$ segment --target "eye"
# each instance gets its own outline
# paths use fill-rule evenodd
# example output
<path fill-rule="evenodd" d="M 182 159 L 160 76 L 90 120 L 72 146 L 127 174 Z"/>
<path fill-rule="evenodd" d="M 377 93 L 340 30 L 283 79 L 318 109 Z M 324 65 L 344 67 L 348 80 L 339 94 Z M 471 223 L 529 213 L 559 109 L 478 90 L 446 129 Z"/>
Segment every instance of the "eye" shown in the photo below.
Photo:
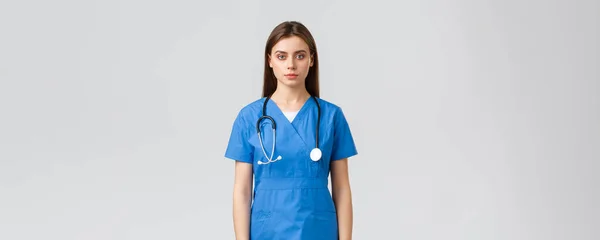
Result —
<path fill-rule="evenodd" d="M 281 60 L 282 60 L 286 57 L 282 55 L 281 55 L 277 55 L 277 58 Z"/>
<path fill-rule="evenodd" d="M 298 57 L 296 58 L 300 59 L 304 59 L 305 55 L 304 54 L 300 54 L 296 56 Z"/>

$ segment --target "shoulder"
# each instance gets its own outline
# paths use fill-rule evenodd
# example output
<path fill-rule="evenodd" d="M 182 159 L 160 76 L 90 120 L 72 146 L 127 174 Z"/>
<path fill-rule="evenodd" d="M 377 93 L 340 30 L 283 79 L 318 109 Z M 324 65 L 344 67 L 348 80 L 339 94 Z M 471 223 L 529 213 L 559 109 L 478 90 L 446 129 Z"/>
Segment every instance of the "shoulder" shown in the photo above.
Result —
<path fill-rule="evenodd" d="M 334 116 L 343 115 L 342 107 L 339 105 L 328 100 L 323 99 L 321 98 L 317 98 L 320 106 L 323 112 L 326 112 Z"/>
<path fill-rule="evenodd" d="M 340 109 L 340 106 L 328 100 L 321 98 L 317 98 L 317 99 L 319 103 L 321 108 L 325 108 L 329 109 L 334 110 Z"/>
<path fill-rule="evenodd" d="M 321 109 L 322 114 L 322 118 L 334 124 L 339 126 L 347 124 L 346 113 L 345 115 L 344 107 L 339 104 L 334 103 L 330 101 L 318 98 Z"/>
<path fill-rule="evenodd" d="M 260 98 L 256 100 L 255 100 L 240 107 L 237 114 L 237 120 L 240 121 L 250 121 L 255 118 L 256 114 L 261 114 L 263 103 L 265 98 Z"/>

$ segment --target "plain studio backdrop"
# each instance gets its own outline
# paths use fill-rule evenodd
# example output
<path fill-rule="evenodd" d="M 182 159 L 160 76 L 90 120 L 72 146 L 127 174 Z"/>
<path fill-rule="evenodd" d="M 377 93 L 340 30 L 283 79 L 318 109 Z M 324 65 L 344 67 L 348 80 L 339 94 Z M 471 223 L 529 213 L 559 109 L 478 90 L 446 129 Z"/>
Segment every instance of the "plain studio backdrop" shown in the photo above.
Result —
<path fill-rule="evenodd" d="M 343 107 L 360 153 L 350 160 L 351 182 L 353 188 L 355 239 L 468 240 L 593 240 L 600 235 L 600 79 L 600 5 L 598 1 L 317 1 L 120 1 L 3 1 L 0 6 L 0 240 L 93 240 L 234 239 L 232 220 L 233 161 L 223 157 L 234 118 L 241 107 L 260 97 L 264 47 L 268 34 L 280 21 L 295 20 L 305 23 L 315 36 L 320 56 L 322 97 Z"/>

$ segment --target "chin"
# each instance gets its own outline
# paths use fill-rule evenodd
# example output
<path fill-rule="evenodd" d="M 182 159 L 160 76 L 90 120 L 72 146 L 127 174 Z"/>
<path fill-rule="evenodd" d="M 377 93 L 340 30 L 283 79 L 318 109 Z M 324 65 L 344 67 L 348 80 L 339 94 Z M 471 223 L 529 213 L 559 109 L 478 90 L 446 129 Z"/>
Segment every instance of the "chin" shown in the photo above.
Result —
<path fill-rule="evenodd" d="M 287 80 L 279 81 L 279 84 L 285 85 L 286 87 L 293 88 L 304 87 L 305 85 L 304 81 L 294 80 L 289 80 L 285 79 Z"/>

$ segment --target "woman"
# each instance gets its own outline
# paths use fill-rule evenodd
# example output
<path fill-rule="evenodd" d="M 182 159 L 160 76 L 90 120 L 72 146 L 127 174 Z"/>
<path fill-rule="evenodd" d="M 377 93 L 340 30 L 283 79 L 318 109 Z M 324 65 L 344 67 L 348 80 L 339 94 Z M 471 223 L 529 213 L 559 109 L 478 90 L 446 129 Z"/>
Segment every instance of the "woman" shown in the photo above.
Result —
<path fill-rule="evenodd" d="M 235 174 L 233 198 L 233 216 L 236 239 L 274 239 L 297 240 L 303 239 L 344 240 L 351 239 L 353 219 L 351 193 L 346 159 L 357 154 L 351 131 L 342 111 L 338 106 L 319 98 L 318 57 L 315 41 L 306 27 L 299 22 L 289 21 L 275 26 L 266 43 L 263 93 L 261 98 L 247 105 L 240 110 L 234 122 L 225 157 L 235 160 Z M 331 172 L 332 192 L 328 188 L 328 177 Z"/>

